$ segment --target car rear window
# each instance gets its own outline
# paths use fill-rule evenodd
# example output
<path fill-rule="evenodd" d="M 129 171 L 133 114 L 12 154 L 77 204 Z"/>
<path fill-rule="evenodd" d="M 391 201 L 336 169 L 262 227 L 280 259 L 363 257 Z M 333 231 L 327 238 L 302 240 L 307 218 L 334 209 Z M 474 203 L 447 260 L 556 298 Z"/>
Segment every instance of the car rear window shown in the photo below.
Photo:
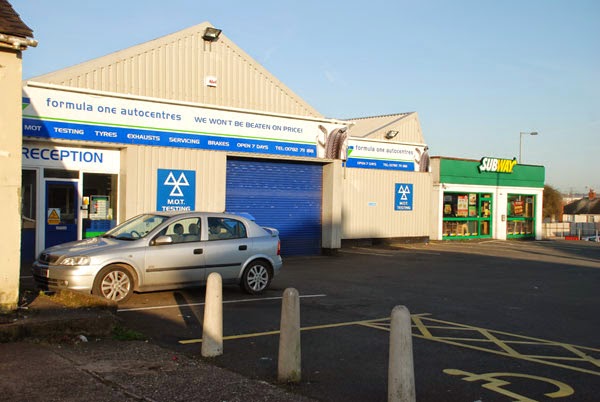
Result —
<path fill-rule="evenodd" d="M 230 218 L 208 217 L 209 235 L 209 240 L 219 240 L 230 239 L 247 238 L 247 231 L 245 226 L 242 221 Z"/>

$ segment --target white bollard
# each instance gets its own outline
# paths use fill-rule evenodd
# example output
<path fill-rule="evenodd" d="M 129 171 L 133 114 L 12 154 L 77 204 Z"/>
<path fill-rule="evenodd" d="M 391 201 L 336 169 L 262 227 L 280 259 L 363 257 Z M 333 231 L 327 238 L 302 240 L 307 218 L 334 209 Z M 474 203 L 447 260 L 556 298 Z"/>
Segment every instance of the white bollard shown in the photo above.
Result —
<path fill-rule="evenodd" d="M 278 363 L 278 381 L 282 382 L 293 383 L 301 382 L 301 351 L 300 328 L 300 309 L 299 294 L 297 290 L 293 288 L 286 288 L 283 294 L 280 328 L 279 350 Z"/>
<path fill-rule="evenodd" d="M 388 402 L 415 402 L 416 398 L 414 372 L 412 339 L 411 319 L 409 310 L 404 306 L 397 306 L 393 308 L 391 318 L 390 342 L 388 376 Z"/>
<path fill-rule="evenodd" d="M 223 355 L 223 330 L 222 307 L 222 277 L 217 273 L 213 272 L 208 277 L 206 290 L 204 314 L 202 344 L 201 353 L 203 357 L 213 357 Z"/>

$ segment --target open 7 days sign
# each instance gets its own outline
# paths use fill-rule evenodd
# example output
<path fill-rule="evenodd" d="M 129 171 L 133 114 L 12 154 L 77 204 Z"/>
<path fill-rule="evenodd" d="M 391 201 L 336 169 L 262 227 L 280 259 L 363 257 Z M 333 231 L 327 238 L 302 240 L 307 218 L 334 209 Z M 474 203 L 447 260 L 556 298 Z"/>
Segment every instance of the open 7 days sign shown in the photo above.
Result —
<path fill-rule="evenodd" d="M 191 170 L 182 170 L 158 169 L 157 174 L 157 211 L 193 211 L 195 207 L 196 182 L 195 177 L 196 172 Z"/>

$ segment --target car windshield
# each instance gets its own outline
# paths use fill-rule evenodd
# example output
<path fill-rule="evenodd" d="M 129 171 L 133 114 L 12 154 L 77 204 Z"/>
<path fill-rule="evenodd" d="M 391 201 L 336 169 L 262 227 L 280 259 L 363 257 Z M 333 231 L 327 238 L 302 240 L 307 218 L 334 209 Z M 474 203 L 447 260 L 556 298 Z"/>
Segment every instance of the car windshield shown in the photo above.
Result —
<path fill-rule="evenodd" d="M 119 225 L 105 233 L 104 237 L 107 237 L 124 240 L 135 240 L 146 236 L 155 228 L 163 222 L 168 219 L 168 216 L 149 214 L 144 214 L 135 217 Z"/>

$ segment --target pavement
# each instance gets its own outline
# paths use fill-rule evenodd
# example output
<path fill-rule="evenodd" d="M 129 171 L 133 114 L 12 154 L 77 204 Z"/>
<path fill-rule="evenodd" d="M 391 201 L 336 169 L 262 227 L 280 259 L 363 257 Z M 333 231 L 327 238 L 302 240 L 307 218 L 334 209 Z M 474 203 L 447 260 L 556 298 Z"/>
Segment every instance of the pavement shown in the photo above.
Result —
<path fill-rule="evenodd" d="M 140 334 L 129 332 L 116 313 L 117 305 L 98 298 L 68 291 L 51 296 L 30 291 L 24 291 L 17 311 L 0 315 L 0 401 L 18 402 L 23 401 L 115 402 L 138 401 L 158 402 L 195 401 L 272 401 L 284 402 L 313 400 L 294 393 L 293 385 L 268 383 L 247 378 L 239 374 L 217 367 L 208 359 L 197 356 L 185 356 L 140 339 Z"/>

